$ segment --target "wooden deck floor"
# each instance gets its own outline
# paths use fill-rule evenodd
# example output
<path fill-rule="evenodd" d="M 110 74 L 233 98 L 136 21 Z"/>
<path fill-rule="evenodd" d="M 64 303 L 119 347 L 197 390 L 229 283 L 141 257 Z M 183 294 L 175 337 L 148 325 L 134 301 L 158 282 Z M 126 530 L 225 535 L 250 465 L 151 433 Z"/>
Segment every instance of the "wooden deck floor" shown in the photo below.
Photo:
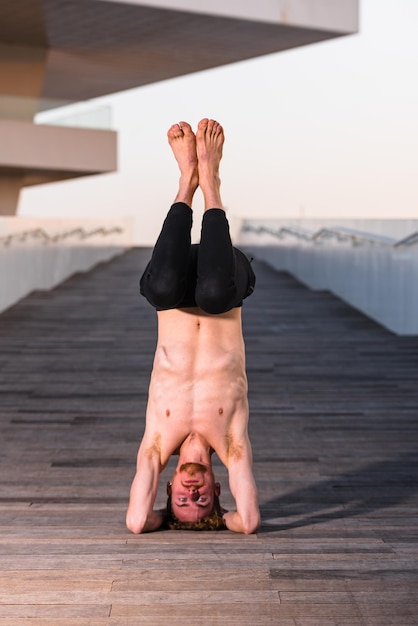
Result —
<path fill-rule="evenodd" d="M 260 494 L 263 524 L 257 536 L 242 536 L 227 532 L 198 533 L 167 531 L 135 537 L 125 529 L 124 516 L 144 414 L 155 339 L 155 313 L 137 294 L 137 279 L 149 253 L 139 248 L 85 275 L 77 275 L 50 293 L 35 293 L 0 316 L 0 625 L 17 626 L 181 625 L 292 626 L 418 626 L 418 339 L 393 336 L 327 293 L 312 293 L 289 277 L 255 263 L 259 282 L 254 296 L 244 306 L 255 472 Z M 225 505 L 230 505 L 225 471 L 219 466 Z"/>

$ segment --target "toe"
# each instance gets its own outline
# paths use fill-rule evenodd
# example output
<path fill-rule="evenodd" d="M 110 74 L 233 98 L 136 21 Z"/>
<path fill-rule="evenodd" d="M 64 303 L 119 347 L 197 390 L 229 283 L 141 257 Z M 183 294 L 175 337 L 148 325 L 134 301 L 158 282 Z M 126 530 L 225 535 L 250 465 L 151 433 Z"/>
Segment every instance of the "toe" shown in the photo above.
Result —
<path fill-rule="evenodd" d="M 207 118 L 203 118 L 198 124 L 198 128 L 199 130 L 204 132 L 207 128 L 208 127 L 209 119 Z"/>
<path fill-rule="evenodd" d="M 172 137 L 179 132 L 179 125 L 177 124 L 173 124 L 169 129 L 166 134 L 170 137 Z"/>
<path fill-rule="evenodd" d="M 184 121 L 180 121 L 178 124 L 178 126 L 184 134 L 188 134 L 193 132 L 190 124 Z"/>
<path fill-rule="evenodd" d="M 208 123 L 208 133 L 212 136 L 217 136 L 222 129 L 221 125 L 216 120 L 210 119 Z"/>

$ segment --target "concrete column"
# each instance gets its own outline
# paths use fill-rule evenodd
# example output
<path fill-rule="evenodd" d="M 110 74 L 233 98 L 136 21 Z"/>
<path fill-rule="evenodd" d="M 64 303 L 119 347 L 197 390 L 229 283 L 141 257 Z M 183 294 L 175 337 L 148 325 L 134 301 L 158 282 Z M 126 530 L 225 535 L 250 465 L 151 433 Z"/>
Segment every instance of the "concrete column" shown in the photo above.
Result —
<path fill-rule="evenodd" d="M 32 120 L 38 111 L 39 101 L 42 95 L 46 67 L 47 49 L 25 46 L 0 44 L 0 118 Z"/>
<path fill-rule="evenodd" d="M 2 174 L 0 169 L 0 215 L 4 216 L 7 215 L 15 215 L 18 203 L 20 190 L 23 185 L 23 176 L 17 175 L 10 175 Z"/>
<path fill-rule="evenodd" d="M 43 88 L 46 66 L 47 50 L 41 48 L 0 44 L 0 119 L 9 119 L 32 120 L 38 111 Z M 12 215 L 16 214 L 19 198 L 20 190 L 24 182 L 24 175 L 12 174 L 0 165 L 0 215 Z M 4 139 L 0 135 L 0 142 Z"/>

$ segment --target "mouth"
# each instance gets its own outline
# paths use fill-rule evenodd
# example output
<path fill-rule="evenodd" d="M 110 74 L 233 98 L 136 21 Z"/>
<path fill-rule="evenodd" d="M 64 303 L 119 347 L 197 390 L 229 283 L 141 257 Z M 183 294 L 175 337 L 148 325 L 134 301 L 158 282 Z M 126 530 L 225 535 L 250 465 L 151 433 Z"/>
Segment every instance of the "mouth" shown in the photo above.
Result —
<path fill-rule="evenodd" d="M 202 482 L 198 480 L 183 480 L 182 483 L 183 486 L 188 487 L 198 487 L 202 486 Z"/>

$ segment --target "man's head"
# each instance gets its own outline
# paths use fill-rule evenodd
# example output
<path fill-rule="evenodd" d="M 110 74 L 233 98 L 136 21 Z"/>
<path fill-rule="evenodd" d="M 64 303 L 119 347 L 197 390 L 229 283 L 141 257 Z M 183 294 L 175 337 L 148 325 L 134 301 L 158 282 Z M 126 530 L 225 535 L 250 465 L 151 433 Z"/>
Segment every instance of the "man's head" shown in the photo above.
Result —
<path fill-rule="evenodd" d="M 170 528 L 183 529 L 207 530 L 225 528 L 222 516 L 222 512 L 219 501 L 220 489 L 220 484 L 215 482 L 215 478 L 211 467 L 201 463 L 188 462 L 181 465 L 175 472 L 171 483 L 167 484 L 167 523 Z"/>

